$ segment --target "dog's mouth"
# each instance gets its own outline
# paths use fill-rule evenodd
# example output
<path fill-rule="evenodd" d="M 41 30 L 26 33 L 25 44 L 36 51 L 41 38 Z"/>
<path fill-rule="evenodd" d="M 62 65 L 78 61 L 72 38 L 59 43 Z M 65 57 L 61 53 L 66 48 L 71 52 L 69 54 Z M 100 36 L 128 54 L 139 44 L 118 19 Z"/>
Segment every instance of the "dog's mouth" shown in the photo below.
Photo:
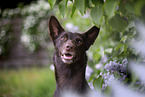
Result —
<path fill-rule="evenodd" d="M 76 58 L 74 53 L 72 52 L 66 52 L 61 54 L 61 58 L 64 63 L 69 64 L 73 63 Z"/>
<path fill-rule="evenodd" d="M 61 55 L 61 58 L 67 60 L 72 60 L 73 59 L 73 55 L 70 53 L 65 53 Z"/>

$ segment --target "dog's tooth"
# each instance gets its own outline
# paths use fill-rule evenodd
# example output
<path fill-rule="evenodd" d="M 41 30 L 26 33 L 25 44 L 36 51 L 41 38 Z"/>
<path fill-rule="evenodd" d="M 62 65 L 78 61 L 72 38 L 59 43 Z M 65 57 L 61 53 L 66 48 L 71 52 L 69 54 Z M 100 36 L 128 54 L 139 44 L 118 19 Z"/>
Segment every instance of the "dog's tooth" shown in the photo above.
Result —
<path fill-rule="evenodd" d="M 74 57 L 72 56 L 66 56 L 64 53 L 64 59 L 72 59 Z"/>

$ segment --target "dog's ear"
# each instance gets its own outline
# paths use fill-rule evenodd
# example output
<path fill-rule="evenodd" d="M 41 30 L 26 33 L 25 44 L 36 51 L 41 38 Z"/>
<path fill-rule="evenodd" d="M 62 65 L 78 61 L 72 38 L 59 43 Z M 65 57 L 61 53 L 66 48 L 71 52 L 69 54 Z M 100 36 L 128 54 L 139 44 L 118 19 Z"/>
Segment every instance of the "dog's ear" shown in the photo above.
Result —
<path fill-rule="evenodd" d="M 56 17 L 52 15 L 51 17 L 50 15 L 49 23 L 48 21 L 49 31 L 50 37 L 53 42 L 59 35 L 59 34 L 63 32 L 64 30 L 61 26 L 59 22 Z"/>
<path fill-rule="evenodd" d="M 87 51 L 92 44 L 93 46 L 93 44 L 97 37 L 99 33 L 100 29 L 98 27 L 94 26 L 90 29 L 85 33 L 84 33 L 86 41 L 86 49 Z"/>

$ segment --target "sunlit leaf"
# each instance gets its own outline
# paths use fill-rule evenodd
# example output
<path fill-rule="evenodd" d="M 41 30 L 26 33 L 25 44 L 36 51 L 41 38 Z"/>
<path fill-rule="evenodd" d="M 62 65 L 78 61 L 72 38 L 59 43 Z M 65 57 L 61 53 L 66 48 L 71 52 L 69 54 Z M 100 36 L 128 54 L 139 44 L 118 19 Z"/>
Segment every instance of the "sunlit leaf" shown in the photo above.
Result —
<path fill-rule="evenodd" d="M 108 48 L 106 49 L 105 50 L 106 53 L 111 53 L 113 49 L 112 48 Z"/>
<path fill-rule="evenodd" d="M 96 5 L 91 11 L 91 16 L 93 20 L 97 26 L 100 26 L 100 23 L 103 16 L 103 6 L 101 5 Z"/>
<path fill-rule="evenodd" d="M 71 16 L 70 14 L 71 18 L 72 18 L 75 12 L 76 8 L 76 6 L 74 4 L 71 11 Z"/>
<path fill-rule="evenodd" d="M 55 4 L 56 0 L 48 0 L 48 2 L 51 8 L 53 8 L 54 4 Z"/>
<path fill-rule="evenodd" d="M 66 12 L 67 4 L 68 0 L 62 0 L 59 4 L 59 9 L 62 16 L 64 17 L 64 16 Z"/>
<path fill-rule="evenodd" d="M 82 15 L 84 14 L 85 10 L 85 0 L 75 0 L 75 5 L 78 10 L 79 10 Z"/>
<path fill-rule="evenodd" d="M 105 12 L 109 19 L 114 16 L 115 10 L 116 10 L 118 1 L 116 0 L 106 0 L 104 5 L 105 9 L 104 7 L 105 11 Z"/>
<path fill-rule="evenodd" d="M 96 51 L 93 55 L 94 60 L 98 61 L 101 57 L 101 55 L 97 52 Z"/>
<path fill-rule="evenodd" d="M 127 36 L 123 36 L 121 40 L 119 41 L 125 43 L 126 39 L 127 41 Z"/>

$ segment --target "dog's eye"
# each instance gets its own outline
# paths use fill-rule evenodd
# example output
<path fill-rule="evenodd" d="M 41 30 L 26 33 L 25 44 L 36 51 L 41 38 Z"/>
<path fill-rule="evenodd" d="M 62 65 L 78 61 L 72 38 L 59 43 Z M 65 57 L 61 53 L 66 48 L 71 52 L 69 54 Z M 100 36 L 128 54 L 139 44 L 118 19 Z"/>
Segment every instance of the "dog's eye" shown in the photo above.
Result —
<path fill-rule="evenodd" d="M 62 40 L 66 41 L 67 39 L 67 37 L 66 36 L 62 36 L 61 39 Z"/>
<path fill-rule="evenodd" d="M 77 38 L 76 41 L 78 44 L 82 44 L 82 40 Z"/>

